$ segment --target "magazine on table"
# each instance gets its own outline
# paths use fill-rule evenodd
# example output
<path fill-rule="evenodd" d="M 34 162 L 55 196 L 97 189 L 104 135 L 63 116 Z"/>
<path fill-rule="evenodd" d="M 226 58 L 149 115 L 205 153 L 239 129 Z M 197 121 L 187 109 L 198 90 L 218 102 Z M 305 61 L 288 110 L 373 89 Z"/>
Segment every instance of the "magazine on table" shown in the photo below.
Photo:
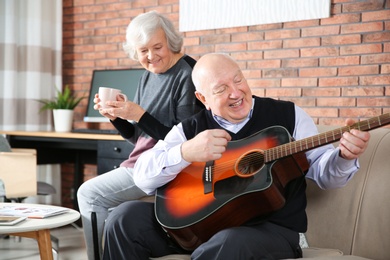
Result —
<path fill-rule="evenodd" d="M 0 206 L 0 216 L 15 216 L 31 218 L 45 218 L 62 214 L 68 211 L 69 211 L 69 209 L 61 207 L 46 207 L 41 205 L 39 206 L 34 206 L 30 205 L 26 206 L 22 204 L 14 203 L 16 204 L 4 205 Z"/>
<path fill-rule="evenodd" d="M 25 220 L 28 217 L 11 216 L 4 216 L 0 215 L 0 226 L 9 226 L 14 225 Z"/>

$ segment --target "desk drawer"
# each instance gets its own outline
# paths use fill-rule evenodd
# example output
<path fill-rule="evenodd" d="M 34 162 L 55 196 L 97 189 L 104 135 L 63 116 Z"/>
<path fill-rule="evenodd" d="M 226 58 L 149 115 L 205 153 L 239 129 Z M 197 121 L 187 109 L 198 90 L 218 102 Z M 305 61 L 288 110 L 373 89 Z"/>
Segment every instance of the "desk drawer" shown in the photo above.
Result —
<path fill-rule="evenodd" d="M 128 142 L 123 140 L 124 141 L 98 141 L 98 157 L 104 157 L 122 159 L 127 159 L 134 147 L 131 143 Z"/>
<path fill-rule="evenodd" d="M 98 171 L 98 175 L 105 173 L 114 169 L 118 168 L 120 165 L 125 159 L 120 159 L 104 158 L 100 157 L 98 161 L 97 166 Z"/>

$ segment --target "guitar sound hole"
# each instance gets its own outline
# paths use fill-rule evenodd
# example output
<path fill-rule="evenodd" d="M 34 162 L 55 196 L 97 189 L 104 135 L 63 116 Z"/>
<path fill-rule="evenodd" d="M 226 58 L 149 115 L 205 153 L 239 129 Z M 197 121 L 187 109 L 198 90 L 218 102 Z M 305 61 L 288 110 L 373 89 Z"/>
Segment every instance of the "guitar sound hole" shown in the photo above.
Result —
<path fill-rule="evenodd" d="M 249 177 L 257 173 L 263 167 L 264 163 L 264 157 L 263 153 L 256 151 L 252 152 L 250 152 L 246 154 L 239 159 L 237 164 L 236 167 L 236 173 L 238 176 L 245 177 Z"/>

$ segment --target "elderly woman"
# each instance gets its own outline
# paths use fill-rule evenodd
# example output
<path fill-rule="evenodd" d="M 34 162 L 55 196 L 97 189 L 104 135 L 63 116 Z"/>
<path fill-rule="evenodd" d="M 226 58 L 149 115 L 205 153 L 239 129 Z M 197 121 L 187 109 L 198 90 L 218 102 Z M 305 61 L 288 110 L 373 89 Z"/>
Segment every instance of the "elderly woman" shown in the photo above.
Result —
<path fill-rule="evenodd" d="M 140 198 L 146 194 L 134 184 L 133 178 L 135 162 L 142 152 L 151 148 L 159 139 L 163 139 L 173 125 L 194 114 L 201 109 L 201 104 L 196 101 L 195 90 L 191 77 L 192 69 L 196 62 L 195 60 L 181 52 L 183 42 L 182 38 L 168 19 L 156 12 L 152 11 L 138 16 L 128 25 L 126 36 L 125 51 L 131 59 L 137 60 L 146 70 L 140 80 L 134 101 L 123 101 L 118 96 L 117 101 L 109 101 L 105 103 L 110 107 L 103 109 L 100 105 L 99 95 L 95 94 L 95 107 L 103 116 L 107 117 L 120 133 L 123 138 L 134 144 L 134 148 L 127 160 L 122 163 L 120 167 L 90 180 L 81 185 L 78 191 L 78 201 L 81 214 L 87 247 L 88 259 L 99 259 L 102 252 L 101 244 L 104 222 L 108 215 L 108 209 L 117 206 L 123 202 Z M 98 256 L 94 256 L 94 251 L 91 220 L 91 214 L 96 215 L 98 246 Z"/>

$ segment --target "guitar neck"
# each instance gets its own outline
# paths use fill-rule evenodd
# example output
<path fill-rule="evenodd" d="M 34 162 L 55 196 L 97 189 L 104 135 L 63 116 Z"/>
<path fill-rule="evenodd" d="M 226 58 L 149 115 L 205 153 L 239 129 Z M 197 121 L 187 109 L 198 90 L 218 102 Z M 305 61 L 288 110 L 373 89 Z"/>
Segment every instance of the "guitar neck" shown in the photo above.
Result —
<path fill-rule="evenodd" d="M 362 131 L 366 131 L 375 129 L 390 123 L 390 112 L 382 115 L 358 122 L 350 126 L 346 126 L 329 131 L 313 136 L 296 141 L 284 144 L 264 151 L 265 162 L 269 162 L 288 156 L 301 152 L 307 151 L 321 146 L 335 142 L 341 139 L 343 133 L 351 131 L 353 129 L 357 129 Z"/>

